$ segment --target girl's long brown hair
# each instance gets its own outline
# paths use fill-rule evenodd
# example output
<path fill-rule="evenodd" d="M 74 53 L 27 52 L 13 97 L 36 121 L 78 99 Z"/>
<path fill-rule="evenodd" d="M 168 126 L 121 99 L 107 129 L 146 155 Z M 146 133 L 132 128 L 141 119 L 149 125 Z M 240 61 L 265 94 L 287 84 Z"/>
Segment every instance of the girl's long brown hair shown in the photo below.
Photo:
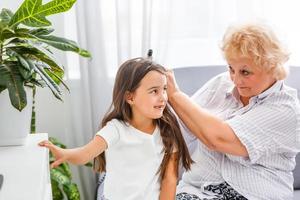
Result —
<path fill-rule="evenodd" d="M 117 119 L 124 122 L 129 122 L 132 117 L 132 113 L 130 105 L 126 102 L 125 97 L 126 92 L 133 92 L 140 86 L 140 82 L 147 73 L 154 70 L 163 74 L 166 72 L 165 68 L 158 64 L 151 61 L 151 60 L 143 58 L 136 58 L 127 61 L 121 65 L 116 75 L 113 93 L 112 103 L 109 110 L 110 110 L 104 117 L 100 126 L 104 127 L 107 123 L 113 119 Z M 163 112 L 162 118 L 156 119 L 156 121 L 159 128 L 164 148 L 164 156 L 161 164 L 158 170 L 160 174 L 160 178 L 164 177 L 167 165 L 175 148 L 176 148 L 178 155 L 178 159 L 186 170 L 189 170 L 192 163 L 193 162 L 189 154 L 188 149 L 182 136 L 178 122 L 176 117 L 167 105 Z M 106 171 L 105 151 L 94 159 L 94 170 L 101 172 Z"/>

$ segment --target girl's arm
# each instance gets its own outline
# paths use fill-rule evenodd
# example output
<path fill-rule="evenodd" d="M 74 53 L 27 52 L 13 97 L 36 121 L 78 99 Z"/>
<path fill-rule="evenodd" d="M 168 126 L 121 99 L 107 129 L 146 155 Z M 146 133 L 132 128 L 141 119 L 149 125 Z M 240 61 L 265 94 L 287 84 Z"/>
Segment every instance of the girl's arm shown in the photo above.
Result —
<path fill-rule="evenodd" d="M 161 187 L 160 198 L 158 199 L 163 200 L 174 200 L 175 198 L 176 193 L 176 189 L 178 174 L 178 154 L 177 152 L 172 154 L 170 159 L 167 165 L 166 171 L 162 180 Z"/>
<path fill-rule="evenodd" d="M 64 149 L 54 145 L 50 141 L 46 140 L 39 143 L 39 145 L 47 148 L 51 151 L 55 158 L 55 161 L 51 164 L 51 168 L 57 167 L 59 165 L 64 162 L 70 162 L 70 163 L 79 165 L 84 164 L 88 162 L 101 153 L 107 148 L 107 144 L 104 139 L 100 136 L 96 135 L 89 143 L 83 146 L 78 148 L 68 149 Z"/>

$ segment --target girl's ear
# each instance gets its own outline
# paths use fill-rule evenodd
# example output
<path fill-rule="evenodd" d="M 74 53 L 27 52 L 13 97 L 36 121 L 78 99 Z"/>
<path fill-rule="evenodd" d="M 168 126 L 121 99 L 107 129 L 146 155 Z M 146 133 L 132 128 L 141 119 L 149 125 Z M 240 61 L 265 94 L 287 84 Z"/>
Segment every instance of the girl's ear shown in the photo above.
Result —
<path fill-rule="evenodd" d="M 126 102 L 130 105 L 133 105 L 134 101 L 133 103 L 133 98 L 134 96 L 132 92 L 126 91 L 125 94 L 125 98 Z"/>

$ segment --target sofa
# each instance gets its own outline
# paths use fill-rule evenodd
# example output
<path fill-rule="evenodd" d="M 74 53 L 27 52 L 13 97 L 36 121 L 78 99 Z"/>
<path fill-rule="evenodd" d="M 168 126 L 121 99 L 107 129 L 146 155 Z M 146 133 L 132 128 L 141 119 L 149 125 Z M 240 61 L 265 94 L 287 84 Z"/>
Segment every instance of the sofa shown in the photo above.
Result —
<path fill-rule="evenodd" d="M 180 89 L 190 96 L 205 83 L 214 76 L 227 70 L 226 66 L 192 66 L 194 67 L 189 67 L 175 68 L 174 71 L 175 77 Z M 298 96 L 300 100 L 300 67 L 291 66 L 289 75 L 285 81 L 285 84 L 297 89 L 298 91 Z M 300 153 L 296 158 L 296 166 L 293 172 L 294 178 L 294 196 L 293 200 L 300 200 Z"/>

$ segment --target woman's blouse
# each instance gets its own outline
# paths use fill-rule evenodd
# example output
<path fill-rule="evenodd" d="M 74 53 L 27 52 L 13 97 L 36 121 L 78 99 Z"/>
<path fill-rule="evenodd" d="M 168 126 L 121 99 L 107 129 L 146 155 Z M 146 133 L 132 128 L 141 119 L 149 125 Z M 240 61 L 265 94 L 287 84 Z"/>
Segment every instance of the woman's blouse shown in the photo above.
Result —
<path fill-rule="evenodd" d="M 292 171 L 295 166 L 295 156 L 300 150 L 300 108 L 296 90 L 285 85 L 282 81 L 278 81 L 272 85 L 269 89 L 258 95 L 251 98 L 248 105 L 244 106 L 239 99 L 239 95 L 230 78 L 227 72 L 215 77 L 194 94 L 192 99 L 203 108 L 209 112 L 222 119 L 230 126 L 236 135 L 248 151 L 249 157 L 234 156 L 229 154 L 224 154 L 212 151 L 207 148 L 198 140 L 185 127 L 184 136 L 192 154 L 192 158 L 197 163 L 192 165 L 192 170 L 184 173 L 182 179 L 177 188 L 177 193 L 186 192 L 201 196 L 204 186 L 211 184 L 217 184 L 225 181 L 229 184 L 239 193 L 249 199 L 291 199 L 293 194 L 293 176 Z"/>

